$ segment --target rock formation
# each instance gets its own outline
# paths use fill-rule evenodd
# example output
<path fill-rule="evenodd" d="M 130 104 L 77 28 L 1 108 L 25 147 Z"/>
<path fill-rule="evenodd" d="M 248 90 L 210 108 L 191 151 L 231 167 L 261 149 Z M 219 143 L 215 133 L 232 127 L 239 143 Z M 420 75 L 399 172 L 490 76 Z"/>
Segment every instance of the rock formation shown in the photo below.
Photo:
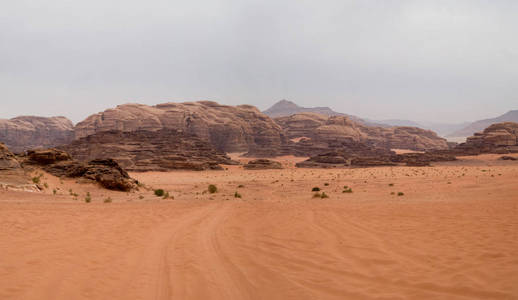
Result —
<path fill-rule="evenodd" d="M 245 169 L 252 170 L 277 169 L 283 169 L 282 164 L 276 161 L 265 159 L 255 159 L 257 160 L 252 160 L 247 163 L 244 167 Z"/>
<path fill-rule="evenodd" d="M 71 121 L 64 117 L 49 117 L 22 116 L 7 120 L 5 119 L 0 119 L 0 142 L 4 142 L 10 150 L 17 153 L 30 149 L 39 148 L 47 148 L 68 143 L 74 139 L 73 125 Z"/>
<path fill-rule="evenodd" d="M 80 178 L 97 182 L 103 187 L 109 189 L 123 191 L 129 191 L 137 187 L 137 182 L 129 177 L 128 173 L 117 164 L 114 160 L 108 159 L 103 159 L 93 160 L 87 163 L 71 159 L 70 155 L 63 151 L 55 149 L 47 149 L 43 150 L 31 150 L 18 157 L 21 161 L 22 166 L 27 167 L 39 167 L 51 174 L 59 177 Z"/>
<path fill-rule="evenodd" d="M 82 161 L 89 161 L 95 159 L 104 159 L 111 158 L 118 162 L 123 168 L 129 171 L 164 171 L 178 169 L 197 170 L 222 169 L 221 164 L 239 164 L 230 159 L 225 153 L 217 150 L 208 142 L 194 135 L 171 129 L 163 129 L 155 131 L 141 130 L 129 132 L 115 131 L 101 131 L 95 134 L 84 137 L 60 148 L 71 154 L 73 158 Z"/>
<path fill-rule="evenodd" d="M 340 116 L 333 116 L 329 117 L 317 114 L 307 113 L 303 113 L 286 117 L 276 118 L 275 120 L 284 130 L 286 137 L 296 142 L 306 139 L 305 143 L 322 144 L 326 148 L 334 149 L 331 144 L 338 142 L 350 142 L 362 143 L 371 147 L 387 149 L 407 149 L 419 151 L 432 150 L 441 150 L 448 149 L 448 145 L 446 140 L 437 136 L 434 132 L 414 127 L 377 127 L 362 125 L 346 117 Z"/>
<path fill-rule="evenodd" d="M 12 152 L 10 152 L 8 148 L 2 143 L 0 143 L 0 170 L 10 170 L 19 169 L 20 165 L 15 156 Z"/>
<path fill-rule="evenodd" d="M 333 151 L 313 156 L 307 160 L 296 164 L 297 167 L 316 168 L 328 168 L 351 167 L 391 166 L 403 165 L 412 166 L 429 166 L 431 162 L 450 161 L 456 160 L 454 155 L 442 153 L 414 153 L 396 154 L 392 152 L 389 154 L 376 155 L 365 153 L 367 154 L 353 154 L 341 151 Z"/>
<path fill-rule="evenodd" d="M 475 133 L 475 135 L 467 138 L 466 142 L 458 145 L 453 151 L 458 155 L 475 155 L 483 153 L 499 153 L 503 154 L 508 153 L 518 153 L 518 123 L 510 122 L 500 123 L 494 124 L 488 127 L 482 133 Z"/>
<path fill-rule="evenodd" d="M 174 129 L 197 136 L 203 140 L 210 142 L 217 150 L 228 152 L 244 152 L 265 149 L 275 149 L 280 147 L 283 138 L 281 128 L 267 116 L 263 114 L 256 108 L 250 105 L 228 106 L 209 101 L 198 101 L 200 102 L 168 103 L 151 106 L 139 104 L 125 104 L 91 116 L 76 125 L 75 130 L 76 140 L 103 131 L 117 130 L 125 132 L 141 130 L 152 131 L 163 129 Z"/>

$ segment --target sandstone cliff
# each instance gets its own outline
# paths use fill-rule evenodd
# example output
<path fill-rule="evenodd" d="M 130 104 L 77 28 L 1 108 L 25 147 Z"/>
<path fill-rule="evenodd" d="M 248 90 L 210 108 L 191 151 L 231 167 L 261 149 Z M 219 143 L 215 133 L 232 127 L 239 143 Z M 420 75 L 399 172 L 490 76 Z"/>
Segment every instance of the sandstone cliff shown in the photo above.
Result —
<path fill-rule="evenodd" d="M 0 142 L 5 143 L 10 150 L 16 153 L 29 149 L 38 148 L 47 148 L 68 143 L 73 140 L 74 135 L 73 130 L 73 125 L 71 121 L 64 117 L 49 117 L 22 116 L 11 119 L 0 119 Z"/>
<path fill-rule="evenodd" d="M 98 132 L 116 130 L 127 132 L 141 130 L 154 131 L 162 129 L 173 129 L 180 130 L 186 133 L 195 135 L 206 141 L 210 142 L 217 150 L 228 152 L 245 152 L 257 149 L 270 149 L 279 148 L 282 142 L 282 129 L 268 117 L 253 106 L 245 105 L 233 106 L 221 105 L 215 102 L 207 101 L 198 101 L 200 102 L 167 103 L 151 106 L 139 104 L 125 104 L 91 116 L 76 125 L 75 130 L 76 140 Z"/>
<path fill-rule="evenodd" d="M 303 138 L 314 143 L 326 144 L 335 143 L 338 141 L 345 141 L 361 143 L 377 148 L 392 149 L 407 149 L 420 151 L 429 150 L 441 150 L 448 149 L 448 145 L 446 140 L 438 136 L 433 131 L 412 127 L 381 127 L 367 126 L 356 122 L 344 116 L 332 116 L 330 117 L 317 114 L 307 113 L 303 113 L 285 117 L 275 118 L 275 120 L 283 129 L 286 136 L 294 141 L 298 141 Z"/>
<path fill-rule="evenodd" d="M 475 133 L 475 135 L 467 138 L 466 142 L 459 145 L 454 149 L 457 153 L 470 155 L 484 153 L 518 153 L 518 123 L 510 122 L 493 124 L 480 133 Z"/>
<path fill-rule="evenodd" d="M 139 130 L 130 132 L 116 131 L 103 131 L 79 139 L 68 145 L 59 147 L 72 155 L 72 157 L 81 161 L 88 161 L 96 159 L 106 159 L 111 158 L 118 162 L 125 169 L 131 171 L 164 171 L 178 169 L 200 170 L 213 169 L 223 169 L 219 164 L 237 164 L 224 153 L 215 149 L 210 143 L 195 136 L 181 131 L 170 129 L 162 129 L 157 131 Z"/>

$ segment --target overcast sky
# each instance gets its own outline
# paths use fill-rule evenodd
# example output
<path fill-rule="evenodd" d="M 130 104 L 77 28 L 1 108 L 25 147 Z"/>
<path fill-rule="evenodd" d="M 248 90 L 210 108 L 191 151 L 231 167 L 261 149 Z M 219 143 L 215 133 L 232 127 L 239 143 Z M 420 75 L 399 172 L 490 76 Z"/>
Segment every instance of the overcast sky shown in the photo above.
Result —
<path fill-rule="evenodd" d="M 253 104 L 263 110 L 282 98 L 306 106 L 329 106 L 338 111 L 373 119 L 393 118 L 445 122 L 466 121 L 496 116 L 518 107 L 518 1 L 474 0 L 416 1 L 365 0 L 349 1 L 215 0 L 207 1 L 141 0 L 92 0 L 84 1 L 64 0 L 2 1 L 0 9 L 0 118 L 10 118 L 19 115 L 64 115 L 77 122 L 91 114 L 127 102 L 154 104 L 170 101 L 212 100 L 227 104 Z"/>

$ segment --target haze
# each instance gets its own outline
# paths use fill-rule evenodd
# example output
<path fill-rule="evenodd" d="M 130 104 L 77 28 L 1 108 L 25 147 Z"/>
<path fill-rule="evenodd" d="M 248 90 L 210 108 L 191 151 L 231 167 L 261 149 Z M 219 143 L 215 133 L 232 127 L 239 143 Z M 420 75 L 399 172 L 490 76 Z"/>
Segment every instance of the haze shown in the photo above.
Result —
<path fill-rule="evenodd" d="M 22 115 L 64 115 L 77 122 L 91 114 L 122 103 L 133 102 L 152 104 L 170 101 L 212 100 L 227 104 L 253 104 L 263 110 L 281 99 L 289 99 L 303 106 L 329 106 L 338 111 L 372 119 L 408 119 L 416 121 L 459 122 L 496 116 L 518 107 L 518 2 L 511 1 L 191 1 L 18 1 L 3 1 L 0 13 L 0 85 L 1 119 Z"/>

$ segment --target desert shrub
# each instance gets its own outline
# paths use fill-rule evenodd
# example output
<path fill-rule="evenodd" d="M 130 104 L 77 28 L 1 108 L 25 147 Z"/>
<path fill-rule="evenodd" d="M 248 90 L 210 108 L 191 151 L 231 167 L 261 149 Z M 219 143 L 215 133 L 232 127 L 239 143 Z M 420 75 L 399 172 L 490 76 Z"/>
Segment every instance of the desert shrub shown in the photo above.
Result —
<path fill-rule="evenodd" d="M 170 198 L 169 192 L 165 192 L 164 196 L 163 194 L 163 199 L 167 199 Z"/>
<path fill-rule="evenodd" d="M 402 196 L 405 194 L 402 192 L 398 192 L 397 196 L 398 194 L 398 196 Z"/>
<path fill-rule="evenodd" d="M 242 195 L 240 194 L 236 191 L 234 195 L 235 198 L 242 198 Z"/>
<path fill-rule="evenodd" d="M 38 175 L 37 177 L 33 177 L 32 180 L 33 183 L 35 184 L 39 184 L 40 182 L 40 178 Z"/>
<path fill-rule="evenodd" d="M 140 200 L 144 199 L 144 197 L 145 196 L 141 195 L 139 197 Z"/>
<path fill-rule="evenodd" d="M 343 190 L 342 193 L 352 193 L 352 191 L 353 193 L 352 188 L 347 188 Z"/>
<path fill-rule="evenodd" d="M 322 198 L 329 198 L 329 196 L 324 192 L 322 192 L 321 197 Z"/>
<path fill-rule="evenodd" d="M 216 185 L 210 184 L 208 187 L 208 189 L 209 193 L 214 194 L 212 193 L 216 193 L 218 189 L 217 189 Z"/>
<path fill-rule="evenodd" d="M 163 197 L 165 195 L 165 191 L 162 189 L 156 189 L 155 191 L 154 189 L 154 194 L 158 197 Z"/>
<path fill-rule="evenodd" d="M 53 189 L 53 194 L 56 195 L 57 194 L 57 190 L 55 189 Z"/>
<path fill-rule="evenodd" d="M 313 187 L 312 190 L 313 192 L 317 192 L 321 190 L 319 187 Z"/>
<path fill-rule="evenodd" d="M 91 197 L 90 192 L 87 192 L 85 199 L 86 204 L 87 203 L 90 203 L 91 201 Z"/>
<path fill-rule="evenodd" d="M 244 186 L 245 185 L 241 184 L 237 187 L 240 188 L 244 188 Z"/>
<path fill-rule="evenodd" d="M 324 186 L 329 186 L 329 183 L 324 183 Z"/>
<path fill-rule="evenodd" d="M 44 186 L 45 188 L 49 188 L 48 182 L 47 184 L 45 181 Z"/>
<path fill-rule="evenodd" d="M 389 183 L 389 187 L 390 185 L 391 187 L 395 185 L 393 183 Z"/>

